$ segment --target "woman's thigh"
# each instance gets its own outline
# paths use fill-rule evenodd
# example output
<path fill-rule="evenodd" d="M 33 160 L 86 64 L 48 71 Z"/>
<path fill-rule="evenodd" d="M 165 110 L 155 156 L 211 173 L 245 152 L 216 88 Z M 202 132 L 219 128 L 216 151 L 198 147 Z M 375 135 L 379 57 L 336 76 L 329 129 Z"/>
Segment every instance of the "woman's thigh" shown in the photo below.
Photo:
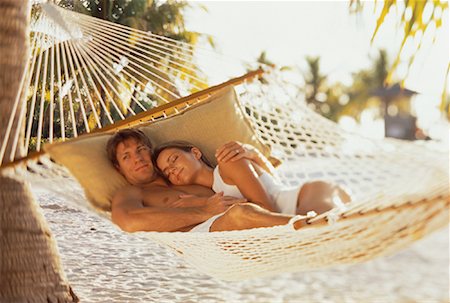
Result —
<path fill-rule="evenodd" d="M 314 211 L 319 214 L 329 210 L 337 206 L 339 202 L 346 203 L 350 201 L 350 195 L 340 186 L 334 183 L 322 181 L 313 181 L 303 185 L 299 193 L 297 207 L 297 214 L 305 214 L 310 211 Z"/>

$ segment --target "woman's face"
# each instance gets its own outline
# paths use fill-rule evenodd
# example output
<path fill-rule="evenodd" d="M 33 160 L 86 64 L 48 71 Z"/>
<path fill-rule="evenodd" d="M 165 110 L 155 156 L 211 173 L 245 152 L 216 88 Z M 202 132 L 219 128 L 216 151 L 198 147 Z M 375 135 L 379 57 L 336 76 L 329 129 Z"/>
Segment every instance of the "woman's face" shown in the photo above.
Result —
<path fill-rule="evenodd" d="M 172 184 L 177 185 L 186 185 L 195 184 L 195 177 L 202 168 L 202 163 L 200 159 L 201 155 L 197 149 L 188 152 L 175 148 L 165 148 L 158 156 L 156 160 L 157 166 Z"/>

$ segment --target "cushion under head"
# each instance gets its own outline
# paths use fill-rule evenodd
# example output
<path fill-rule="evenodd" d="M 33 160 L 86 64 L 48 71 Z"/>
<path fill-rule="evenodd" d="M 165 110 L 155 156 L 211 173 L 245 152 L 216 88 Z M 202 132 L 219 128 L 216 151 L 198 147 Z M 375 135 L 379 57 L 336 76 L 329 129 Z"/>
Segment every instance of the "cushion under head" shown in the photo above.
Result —
<path fill-rule="evenodd" d="M 271 149 L 260 141 L 244 114 L 233 87 L 226 87 L 208 95 L 203 101 L 167 118 L 146 123 L 138 127 L 151 139 L 154 146 L 173 140 L 182 140 L 190 142 L 199 147 L 211 161 L 215 163 L 214 155 L 217 148 L 226 142 L 234 140 L 253 145 L 257 148 L 268 158 Z M 52 159 L 68 168 L 84 189 L 87 198 L 94 207 L 106 211 L 111 211 L 111 201 L 117 190 L 129 184 L 115 168 L 107 157 L 106 146 L 108 139 L 112 136 L 112 132 L 86 135 L 68 141 L 44 146 L 45 151 L 50 155 Z"/>

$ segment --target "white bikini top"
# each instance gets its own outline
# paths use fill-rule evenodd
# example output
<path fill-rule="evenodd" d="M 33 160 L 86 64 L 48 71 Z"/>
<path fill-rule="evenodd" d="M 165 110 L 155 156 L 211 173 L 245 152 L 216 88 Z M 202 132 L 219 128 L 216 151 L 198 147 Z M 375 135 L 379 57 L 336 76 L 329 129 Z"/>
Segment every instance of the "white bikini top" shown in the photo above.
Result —
<path fill-rule="evenodd" d="M 238 187 L 235 185 L 230 185 L 225 183 L 222 178 L 219 171 L 219 166 L 215 166 L 213 173 L 213 179 L 214 177 L 212 188 L 214 192 L 224 192 L 224 195 L 239 198 L 244 198 Z M 259 177 L 259 178 L 268 194 L 271 196 L 277 192 L 278 192 L 280 188 L 280 184 L 278 184 L 271 175 L 264 171 Z"/>
<path fill-rule="evenodd" d="M 214 178 L 213 182 L 212 189 L 215 193 L 224 191 L 224 195 L 239 198 L 244 198 L 243 196 L 236 185 L 230 185 L 225 183 L 222 178 L 219 171 L 219 166 L 215 166 L 213 173 L 213 178 Z"/>

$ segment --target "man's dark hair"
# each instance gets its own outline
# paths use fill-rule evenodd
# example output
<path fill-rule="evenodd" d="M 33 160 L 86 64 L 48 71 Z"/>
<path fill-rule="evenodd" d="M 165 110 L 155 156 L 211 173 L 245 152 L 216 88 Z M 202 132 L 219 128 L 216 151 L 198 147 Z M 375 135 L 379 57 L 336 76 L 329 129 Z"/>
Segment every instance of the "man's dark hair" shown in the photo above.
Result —
<path fill-rule="evenodd" d="M 121 143 L 129 139 L 134 139 L 148 147 L 152 150 L 152 144 L 150 140 L 141 130 L 135 129 L 122 129 L 116 133 L 108 140 L 106 148 L 107 154 L 109 159 L 115 166 L 119 165 L 116 154 L 117 150 L 117 146 Z"/>

